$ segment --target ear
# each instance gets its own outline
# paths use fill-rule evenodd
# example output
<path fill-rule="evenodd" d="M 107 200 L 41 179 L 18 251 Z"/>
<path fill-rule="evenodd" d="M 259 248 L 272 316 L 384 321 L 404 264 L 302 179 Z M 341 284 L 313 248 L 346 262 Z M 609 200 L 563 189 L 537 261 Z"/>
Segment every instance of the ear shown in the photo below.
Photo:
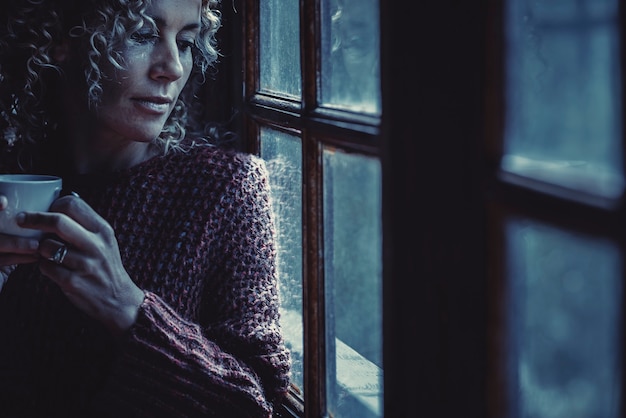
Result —
<path fill-rule="evenodd" d="M 56 44 L 52 49 L 52 57 L 57 63 L 61 63 L 67 60 L 70 54 L 70 46 L 69 41 L 66 39 Z"/>

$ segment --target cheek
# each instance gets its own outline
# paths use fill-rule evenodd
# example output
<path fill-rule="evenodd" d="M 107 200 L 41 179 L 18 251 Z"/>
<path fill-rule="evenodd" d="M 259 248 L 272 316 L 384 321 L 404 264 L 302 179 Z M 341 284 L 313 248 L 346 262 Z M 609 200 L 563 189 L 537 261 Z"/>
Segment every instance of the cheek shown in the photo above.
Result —
<path fill-rule="evenodd" d="M 176 84 L 178 89 L 178 94 L 181 94 L 180 93 L 188 83 L 192 73 L 193 68 L 193 64 L 192 61 L 188 62 L 190 63 L 182 62 L 183 68 L 183 73 L 182 77 L 178 80 L 175 81 Z"/>
<path fill-rule="evenodd" d="M 193 56 L 189 55 L 191 56 L 187 57 L 181 59 L 181 63 L 183 67 L 183 74 L 184 72 L 183 78 L 186 82 L 189 78 L 192 72 L 193 68 Z"/>
<path fill-rule="evenodd" d="M 114 105 L 118 102 L 122 96 L 125 89 L 125 82 L 119 82 L 107 81 L 103 83 L 103 92 L 102 96 L 101 107 L 105 107 Z"/>
<path fill-rule="evenodd" d="M 148 45 L 143 45 L 141 46 L 129 47 L 125 49 L 122 53 L 125 65 L 126 71 L 132 71 L 134 67 L 150 62 L 150 57 L 151 47 Z"/>

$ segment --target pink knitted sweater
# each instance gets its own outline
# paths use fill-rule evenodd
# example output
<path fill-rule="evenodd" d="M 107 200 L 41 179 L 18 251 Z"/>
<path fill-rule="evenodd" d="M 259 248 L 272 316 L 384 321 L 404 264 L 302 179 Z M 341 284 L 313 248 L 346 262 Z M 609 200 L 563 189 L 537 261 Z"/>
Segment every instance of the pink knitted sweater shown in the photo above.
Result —
<path fill-rule="evenodd" d="M 270 417 L 274 406 L 288 389 L 291 356 L 283 341 L 279 325 L 274 229 L 266 168 L 262 160 L 251 155 L 231 153 L 214 147 L 197 147 L 188 152 L 153 158 L 128 170 L 113 174 L 63 179 L 65 186 L 76 192 L 114 227 L 126 270 L 146 295 L 137 320 L 121 341 L 114 341 L 102 326 L 73 307 L 53 283 L 39 274 L 35 264 L 18 266 L 0 293 L 0 417 L 81 417 L 104 416 L 127 417 Z"/>

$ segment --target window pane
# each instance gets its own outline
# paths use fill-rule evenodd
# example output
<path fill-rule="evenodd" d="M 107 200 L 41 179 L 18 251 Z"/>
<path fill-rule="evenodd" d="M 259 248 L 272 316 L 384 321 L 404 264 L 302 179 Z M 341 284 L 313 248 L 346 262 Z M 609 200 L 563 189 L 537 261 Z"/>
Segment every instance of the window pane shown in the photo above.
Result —
<path fill-rule="evenodd" d="M 620 339 L 622 326 L 620 306 L 622 301 L 621 266 L 618 248 L 610 242 L 579 236 L 531 222 L 513 221 L 508 224 L 507 232 L 508 264 L 508 287 L 506 309 L 508 318 L 507 377 L 510 401 L 508 417 L 521 418 L 569 418 L 573 417 L 600 418 L 618 417 L 621 389 L 621 352 Z"/>
<path fill-rule="evenodd" d="M 292 353 L 292 380 L 300 389 L 304 391 L 303 380 L 302 273 L 302 170 L 301 143 L 299 138 L 276 130 L 265 128 L 261 130 L 261 155 L 267 163 L 272 191 L 272 202 L 275 213 L 278 240 L 278 269 L 281 304 L 281 324 L 288 346 Z"/>
<path fill-rule="evenodd" d="M 381 177 L 379 160 L 326 149 L 323 156 L 324 198 L 324 245 L 327 347 L 327 380 L 329 413 L 334 417 L 357 417 L 362 418 L 382 416 L 382 274 Z"/>
<path fill-rule="evenodd" d="M 275 92 L 300 97 L 301 93 L 301 86 L 299 40 L 299 0 L 265 0 L 259 2 L 261 23 L 259 28 L 260 32 L 260 86 L 262 90 Z"/>
<path fill-rule="evenodd" d="M 379 7 L 378 0 L 322 0 L 322 70 L 320 100 L 324 105 L 332 105 L 375 114 L 380 114 L 379 39 Z"/>
<path fill-rule="evenodd" d="M 507 22 L 506 139 L 506 155 L 503 161 L 503 169 L 610 198 L 618 197 L 623 190 L 621 137 L 622 133 L 621 122 L 620 36 L 618 14 L 618 0 L 508 0 Z"/>

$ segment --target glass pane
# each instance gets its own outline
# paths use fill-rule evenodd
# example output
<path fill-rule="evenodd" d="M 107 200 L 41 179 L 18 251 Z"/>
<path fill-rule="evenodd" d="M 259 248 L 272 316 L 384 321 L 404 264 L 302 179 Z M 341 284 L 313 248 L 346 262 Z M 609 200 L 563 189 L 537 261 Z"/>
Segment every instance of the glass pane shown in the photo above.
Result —
<path fill-rule="evenodd" d="M 292 354 L 292 382 L 303 391 L 303 366 L 302 271 L 302 172 L 301 142 L 299 138 L 276 130 L 265 128 L 261 129 L 261 155 L 266 161 L 269 173 L 272 192 L 272 202 L 275 213 L 278 247 L 278 265 L 279 287 L 281 302 L 281 325 L 289 348 Z"/>
<path fill-rule="evenodd" d="M 301 76 L 299 42 L 299 0 L 266 0 L 259 2 L 261 22 L 259 26 L 260 35 L 260 86 L 262 90 L 300 97 L 301 93 Z"/>
<path fill-rule="evenodd" d="M 621 266 L 619 251 L 611 242 L 576 235 L 531 222 L 513 221 L 507 226 L 508 268 L 508 287 L 506 308 L 508 319 L 507 377 L 510 401 L 507 417 L 518 418 L 608 418 L 621 416 L 619 412 L 622 373 L 620 336 L 622 327 L 620 306 L 622 301 Z"/>
<path fill-rule="evenodd" d="M 622 132 L 621 121 L 620 36 L 617 0 L 507 0 L 506 43 L 507 55 L 505 157 L 503 161 L 504 169 L 571 188 L 611 198 L 619 197 L 623 189 L 621 140 Z"/>
<path fill-rule="evenodd" d="M 322 104 L 342 107 L 357 111 L 379 114 L 381 105 L 379 66 L 379 0 L 322 0 L 322 70 L 320 100 Z"/>
<path fill-rule="evenodd" d="M 381 176 L 379 160 L 326 149 L 323 154 L 324 200 L 324 241 L 327 367 L 328 402 L 330 415 L 336 418 L 347 417 L 365 418 L 382 416 L 382 241 L 381 210 Z"/>

